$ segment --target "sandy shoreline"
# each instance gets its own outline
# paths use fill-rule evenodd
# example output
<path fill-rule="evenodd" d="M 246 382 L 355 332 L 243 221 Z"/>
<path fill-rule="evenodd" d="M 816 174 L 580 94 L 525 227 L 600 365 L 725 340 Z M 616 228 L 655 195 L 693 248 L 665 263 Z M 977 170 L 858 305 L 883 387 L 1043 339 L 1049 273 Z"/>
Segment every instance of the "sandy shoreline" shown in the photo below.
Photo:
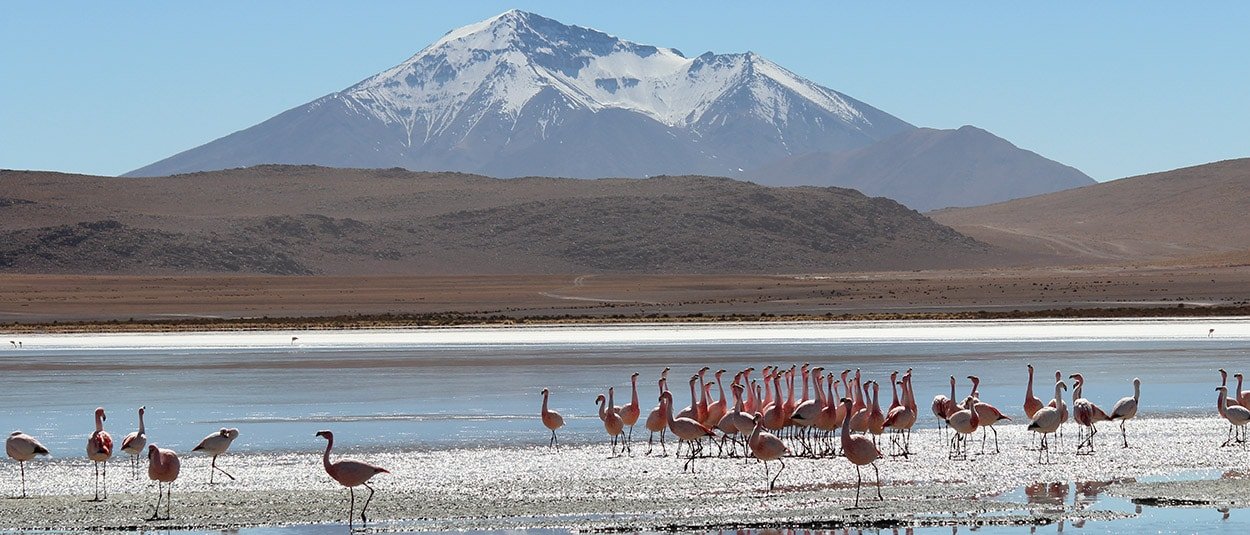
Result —
<path fill-rule="evenodd" d="M 1157 418 L 1130 422 L 1131 449 L 1116 448 L 1112 427 L 1104 426 L 1097 455 L 1073 456 L 1074 426 L 1052 465 L 1038 465 L 1022 425 L 1001 428 L 1002 453 L 972 456 L 969 461 L 948 461 L 936 430 L 920 430 L 913 439 L 918 454 L 906 460 L 892 458 L 880 461 L 885 502 L 864 501 L 862 509 L 852 509 L 855 471 L 843 458 L 790 458 L 773 495 L 763 494 L 763 469 L 740 459 L 701 459 L 696 474 L 682 474 L 679 459 L 641 456 L 609 458 L 606 444 L 571 445 L 556 452 L 537 446 L 436 450 L 346 451 L 342 453 L 388 467 L 394 474 L 374 479 L 378 492 L 370 508 L 371 520 L 408 529 L 503 529 L 525 527 L 553 527 L 587 529 L 678 529 L 759 525 L 762 518 L 775 525 L 945 525 L 975 513 L 986 523 L 1050 523 L 1066 518 L 1113 518 L 1124 513 L 1082 505 L 1090 495 L 1121 495 L 1149 505 L 1175 503 L 1207 507 L 1242 505 L 1250 458 L 1241 448 L 1219 448 L 1226 425 L 1216 418 Z M 0 500 L 0 529 L 99 529 L 214 528 L 344 521 L 347 494 L 322 472 L 318 450 L 302 452 L 228 454 L 219 461 L 240 480 L 208 486 L 207 458 L 184 455 L 183 475 L 174 488 L 173 519 L 148 522 L 154 489 L 145 479 L 131 480 L 125 462 L 114 462 L 110 474 L 112 493 L 106 502 L 91 503 L 91 466 L 83 459 L 40 460 L 26 467 L 31 498 Z M 1074 481 L 1083 498 L 1049 494 L 1040 483 Z M 17 465 L 5 463 L 0 493 L 17 495 Z M 1179 477 L 1180 481 L 1155 481 L 1160 476 Z"/>

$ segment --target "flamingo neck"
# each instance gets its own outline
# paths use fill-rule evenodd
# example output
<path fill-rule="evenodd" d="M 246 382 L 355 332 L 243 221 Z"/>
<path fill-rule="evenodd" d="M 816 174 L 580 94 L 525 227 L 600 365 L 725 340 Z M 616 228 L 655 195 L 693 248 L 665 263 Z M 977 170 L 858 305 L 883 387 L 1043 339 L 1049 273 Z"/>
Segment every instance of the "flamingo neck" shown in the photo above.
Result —
<path fill-rule="evenodd" d="M 892 380 L 892 398 L 891 407 L 899 406 L 900 404 L 898 393 L 897 383 Z"/>
<path fill-rule="evenodd" d="M 841 440 L 844 450 L 846 449 L 846 445 L 851 442 L 850 433 L 852 411 L 848 409 L 845 413 L 842 424 L 841 435 Z M 850 403 L 842 402 L 845 405 L 850 405 Z"/>
<path fill-rule="evenodd" d="M 1226 417 L 1226 399 L 1227 395 L 1226 390 L 1217 390 L 1217 406 L 1218 412 L 1221 417 Z"/>
<path fill-rule="evenodd" d="M 631 391 L 632 389 L 631 405 L 638 406 L 639 402 L 637 388 L 637 376 L 633 376 L 631 379 Z"/>
<path fill-rule="evenodd" d="M 1135 401 L 1139 401 L 1140 395 L 1140 382 L 1134 382 L 1134 394 L 1133 398 Z"/>
<path fill-rule="evenodd" d="M 952 401 L 956 399 L 955 386 L 955 382 L 952 376 L 952 379 L 950 383 L 950 398 Z"/>
<path fill-rule="evenodd" d="M 1034 371 L 1031 367 L 1028 371 L 1028 380 L 1026 388 L 1026 398 L 1030 398 L 1034 397 L 1033 391 L 1034 375 Z"/>
<path fill-rule="evenodd" d="M 1236 396 L 1234 397 L 1239 397 L 1243 386 L 1244 376 L 1242 377 L 1238 377 L 1237 390 Z"/>
<path fill-rule="evenodd" d="M 809 388 L 810 372 L 804 369 L 803 374 L 803 379 L 802 400 L 806 400 L 809 399 Z"/>
<path fill-rule="evenodd" d="M 334 440 L 332 435 L 326 436 L 327 440 L 327 445 L 325 450 L 323 454 L 323 464 L 324 468 L 328 471 L 332 470 L 332 464 L 330 461 L 330 454 L 333 444 L 333 440 Z"/>
<path fill-rule="evenodd" d="M 103 421 L 101 415 L 97 414 L 95 417 L 95 428 L 97 433 L 103 431 Z"/>
<path fill-rule="evenodd" d="M 139 412 L 139 426 L 138 433 L 141 435 L 145 434 L 144 416 L 143 412 Z"/>
<path fill-rule="evenodd" d="M 550 412 L 548 410 L 548 402 L 549 394 L 544 392 L 543 396 L 543 400 L 541 410 L 544 413 Z"/>
<path fill-rule="evenodd" d="M 726 397 L 722 380 L 720 374 L 718 374 L 717 379 L 717 384 L 719 395 L 719 402 L 723 405 L 726 401 Z"/>
<path fill-rule="evenodd" d="M 606 408 L 605 406 L 606 402 L 604 398 L 600 397 L 598 401 L 599 408 L 598 409 L 599 416 L 601 420 L 606 420 Z"/>

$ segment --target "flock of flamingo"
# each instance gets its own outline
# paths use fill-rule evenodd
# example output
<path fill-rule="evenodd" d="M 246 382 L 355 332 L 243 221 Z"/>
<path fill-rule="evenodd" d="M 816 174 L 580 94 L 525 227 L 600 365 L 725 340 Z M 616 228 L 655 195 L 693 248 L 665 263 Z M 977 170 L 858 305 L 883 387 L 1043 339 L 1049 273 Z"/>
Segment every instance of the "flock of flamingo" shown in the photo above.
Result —
<path fill-rule="evenodd" d="M 719 456 L 754 458 L 762 463 L 769 493 L 785 468 L 786 456 L 844 457 L 855 466 L 857 475 L 855 506 L 859 507 L 863 466 L 872 466 L 876 475 L 877 499 L 883 499 L 877 461 L 887 455 L 881 451 L 881 436 L 889 430 L 889 456 L 911 456 L 911 431 L 920 415 L 911 382 L 912 370 L 890 374 L 891 404 L 882 408 L 878 381 L 864 381 L 859 370 L 825 374 L 825 368 L 805 364 L 785 369 L 768 365 L 761 370 L 762 380 L 752 379 L 753 367 L 737 372 L 729 383 L 733 404 L 726 398 L 723 368 L 714 373 L 715 381 L 708 381 L 709 366 L 700 370 L 689 379 L 691 404 L 674 413 L 673 394 L 668 390 L 668 367 L 660 373 L 658 403 L 642 423 L 649 432 L 647 455 L 652 453 L 657 432 L 663 455 L 667 455 L 666 433 L 678 437 L 677 457 L 684 457 L 683 471 L 695 472 L 695 461 L 716 449 Z M 1097 423 L 1119 421 L 1123 447 L 1128 447 L 1126 422 L 1136 416 L 1140 397 L 1141 380 L 1133 379 L 1133 395 L 1119 399 L 1108 413 L 1081 395 L 1085 380 L 1080 373 L 1068 375 L 1073 382 L 1071 410 L 1062 393 L 1068 388 L 1060 371 L 1055 372 L 1054 397 L 1046 404 L 1034 394 L 1034 368 L 1030 363 L 1023 407 L 1029 430 L 1041 436 L 1036 448 L 1039 463 L 1050 463 L 1049 435 L 1056 435 L 1069 417 L 1078 425 L 1077 455 L 1093 454 Z M 950 376 L 950 395 L 936 395 L 930 407 L 943 433 L 950 428 L 948 459 L 967 459 L 969 436 L 982 429 L 981 454 L 986 452 L 988 432 L 993 432 L 995 453 L 999 452 L 995 424 L 1011 419 L 994 406 L 979 399 L 980 378 L 968 375 L 972 390 L 957 402 L 957 380 Z M 131 456 L 132 478 L 137 478 L 139 456 L 147 449 L 149 479 L 157 482 L 157 497 L 152 519 L 158 519 L 162 500 L 169 519 L 172 485 L 181 472 L 178 453 L 148 443 L 144 421 L 145 407 L 138 408 L 138 430 L 123 437 L 121 451 Z M 632 431 L 642 416 L 637 384 L 639 373 L 631 375 L 631 402 L 617 407 L 613 387 L 596 398 L 599 416 L 611 441 L 612 455 L 631 453 Z M 354 516 L 355 487 L 363 485 L 370 491 L 360 512 L 361 521 L 367 522 L 366 512 L 375 490 L 367 483 L 374 475 L 390 472 L 379 466 L 348 459 L 329 461 L 334 439 L 331 431 L 319 431 L 315 436 L 327 439 L 322 461 L 328 475 L 350 491 L 349 525 Z M 1245 426 L 1250 423 L 1250 391 L 1242 390 L 1244 376 L 1238 372 L 1235 396 L 1228 396 L 1227 371 L 1220 369 L 1222 380 L 1217 401 L 1218 411 L 1230 424 L 1225 446 L 1236 443 L 1246 446 Z M 95 501 L 107 499 L 107 462 L 113 455 L 114 440 L 104 429 L 105 409 L 95 409 L 95 430 L 86 441 L 87 458 L 95 464 Z M 25 462 L 50 452 L 36 438 L 17 430 L 6 441 L 7 455 L 20 463 L 22 498 L 26 498 Z M 217 457 L 226 452 L 240 431 L 224 427 L 204 438 L 193 450 L 212 454 L 209 484 L 218 470 L 233 481 L 234 477 L 216 464 Z M 548 408 L 550 390 L 542 389 L 541 421 L 551 432 L 549 446 L 558 447 L 557 430 L 565 424 L 560 414 Z M 770 476 L 769 462 L 774 461 L 781 466 Z"/>
<path fill-rule="evenodd" d="M 652 452 L 656 433 L 660 434 L 661 455 L 666 454 L 665 433 L 678 437 L 677 457 L 684 457 L 683 471 L 693 471 L 696 458 L 709 455 L 713 445 L 719 455 L 753 457 L 763 463 L 768 492 L 772 492 L 789 456 L 844 457 L 855 466 L 857 475 L 855 504 L 857 508 L 863 479 L 860 467 L 871 465 L 877 477 L 877 498 L 882 500 L 877 460 L 884 458 L 880 437 L 888 431 L 890 456 L 911 455 L 910 433 L 920 415 L 911 382 L 912 370 L 890 374 L 891 405 L 882 408 L 879 382 L 864 381 L 859 370 L 825 374 L 825 368 L 804 364 L 800 367 L 763 367 L 761 380 L 752 379 L 753 367 L 735 373 L 729 384 L 733 399 L 732 405 L 725 394 L 724 369 L 714 372 L 715 380 L 707 380 L 708 366 L 689 378 L 691 404 L 674 414 L 673 395 L 668 388 L 668 367 L 660 373 L 658 404 L 642 423 L 650 433 L 646 455 Z M 1070 416 L 1079 426 L 1077 454 L 1093 454 L 1097 422 L 1119 421 L 1124 447 L 1128 447 L 1126 422 L 1137 414 L 1141 380 L 1133 379 L 1134 395 L 1118 400 L 1109 414 L 1082 396 L 1083 377 L 1077 373 L 1069 376 L 1074 382 L 1071 416 L 1062 392 L 1068 388 L 1060 372 L 1056 372 L 1054 398 L 1046 405 L 1033 394 L 1034 371 L 1031 363 L 1023 408 L 1029 421 L 1028 430 L 1040 435 L 1038 463 L 1050 463 L 1048 436 L 1057 433 Z M 996 453 L 998 449 L 996 423 L 1011 419 L 994 406 L 979 399 L 979 377 L 968 376 L 972 391 L 960 401 L 956 394 L 956 377 L 950 376 L 950 395 L 937 395 L 930 406 L 942 429 L 951 429 L 948 458 L 955 460 L 968 458 L 968 437 L 978 429 L 983 430 L 981 450 L 984 454 L 988 433 L 993 431 Z M 616 407 L 614 388 L 596 398 L 599 416 L 611 441 L 612 455 L 630 452 L 633 430 L 642 416 L 637 387 L 638 373 L 631 375 L 632 394 L 630 403 Z M 551 432 L 550 446 L 557 446 L 556 430 L 564 425 L 562 416 L 548 408 L 549 390 L 544 388 L 541 420 Z M 1221 401 L 1221 415 L 1227 414 L 1231 424 L 1239 427 L 1250 421 L 1250 413 L 1230 398 L 1227 411 Z M 768 462 L 777 461 L 780 467 L 770 479 Z M 714 386 L 719 390 L 719 399 L 711 394 Z M 796 385 L 801 385 L 801 394 L 796 395 Z"/>
<path fill-rule="evenodd" d="M 180 474 L 180 459 L 175 451 L 149 444 L 144 421 L 146 408 L 141 406 L 138 410 L 138 430 L 125 435 L 121 443 L 121 451 L 131 457 L 132 478 L 137 478 L 139 456 L 146 450 L 148 459 L 148 478 L 157 483 L 157 498 L 151 520 L 170 519 L 172 485 Z M 390 473 L 382 467 L 350 459 L 341 459 L 335 462 L 329 461 L 334 439 L 332 432 L 327 430 L 316 433 L 317 437 L 326 438 L 327 444 L 323 456 L 323 467 L 329 476 L 348 489 L 351 495 L 348 517 L 351 524 L 354 510 L 354 488 L 363 485 L 371 491 L 360 513 L 362 521 L 367 523 L 366 510 L 375 490 L 367 483 L 377 473 Z M 107 500 L 107 464 L 114 454 L 114 442 L 112 436 L 103 428 L 107 417 L 104 408 L 96 408 L 95 413 L 95 430 L 89 436 L 86 443 L 87 458 L 95 465 L 95 501 Z M 50 451 L 35 438 L 21 431 L 14 431 L 6 441 L 6 454 L 19 463 L 21 475 L 21 498 L 27 498 L 24 464 L 39 455 L 49 455 Z M 224 454 L 239 435 L 237 428 L 222 428 L 202 439 L 191 451 L 204 452 L 212 456 L 209 484 L 214 484 L 214 474 L 219 471 L 233 481 L 234 476 L 216 464 L 218 456 Z M 166 516 L 159 516 L 163 485 L 165 492 L 163 496 L 166 506 Z"/>

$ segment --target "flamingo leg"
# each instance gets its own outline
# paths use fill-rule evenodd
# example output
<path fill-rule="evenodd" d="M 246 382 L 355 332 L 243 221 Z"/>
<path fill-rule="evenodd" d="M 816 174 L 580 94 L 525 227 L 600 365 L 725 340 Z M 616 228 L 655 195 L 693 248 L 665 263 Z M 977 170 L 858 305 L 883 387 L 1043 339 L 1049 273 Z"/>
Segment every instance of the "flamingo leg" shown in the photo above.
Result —
<path fill-rule="evenodd" d="M 161 492 L 161 483 L 162 482 L 158 481 L 157 494 L 158 499 L 155 505 L 153 515 L 147 520 L 155 520 L 159 519 L 159 506 L 161 502 L 162 497 Z"/>
<path fill-rule="evenodd" d="M 883 497 L 881 493 L 881 482 L 880 478 L 879 469 L 874 461 L 871 466 L 873 466 L 877 481 L 877 495 L 879 500 L 883 501 Z"/>
<path fill-rule="evenodd" d="M 859 507 L 859 502 L 860 490 L 862 483 L 862 477 L 859 465 L 855 465 L 857 473 L 857 486 L 856 490 L 855 503 L 854 507 L 857 508 Z"/>
<path fill-rule="evenodd" d="M 95 475 L 94 482 L 95 496 L 94 501 L 100 501 L 99 490 L 99 462 L 94 462 Z"/>
<path fill-rule="evenodd" d="M 362 506 L 361 515 L 362 523 L 367 525 L 366 511 L 369 504 L 374 494 L 374 489 L 366 482 L 362 484 L 371 491 L 370 492 L 363 507 Z"/>
<path fill-rule="evenodd" d="M 26 499 L 26 488 L 24 472 L 24 460 L 19 462 L 21 474 L 22 492 L 21 497 Z"/>
<path fill-rule="evenodd" d="M 354 510 L 354 487 L 349 487 L 350 500 L 349 505 L 349 512 L 348 516 L 349 522 L 349 528 L 351 528 L 353 524 L 354 520 L 353 516 Z"/>
<path fill-rule="evenodd" d="M 1126 427 L 1127 419 L 1122 419 L 1120 427 L 1122 432 L 1123 444 L 1123 448 L 1129 448 L 1126 434 Z"/>
<path fill-rule="evenodd" d="M 781 473 L 785 468 L 784 460 L 778 459 L 781 466 L 780 468 L 772 480 L 769 487 L 770 491 L 774 488 L 776 480 L 778 479 Z"/>
<path fill-rule="evenodd" d="M 172 487 L 173 483 L 172 481 L 167 484 L 166 489 L 166 502 L 167 510 L 166 519 L 171 518 L 172 494 Z M 158 494 L 159 492 L 159 485 L 158 487 Z"/>
<path fill-rule="evenodd" d="M 215 463 L 217 456 L 213 456 L 211 466 L 213 470 L 219 471 L 231 479 L 232 481 L 236 478 L 230 474 L 223 469 L 217 466 Z M 210 484 L 211 482 L 211 471 L 210 473 Z"/>

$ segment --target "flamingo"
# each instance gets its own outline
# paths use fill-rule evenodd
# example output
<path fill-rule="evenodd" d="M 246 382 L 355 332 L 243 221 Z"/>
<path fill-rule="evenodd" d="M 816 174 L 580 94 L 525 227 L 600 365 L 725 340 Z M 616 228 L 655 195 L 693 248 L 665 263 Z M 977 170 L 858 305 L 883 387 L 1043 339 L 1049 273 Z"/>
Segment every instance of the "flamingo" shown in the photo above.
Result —
<path fill-rule="evenodd" d="M 975 398 L 968 396 L 963 403 L 964 408 L 953 413 L 947 420 L 947 424 L 955 433 L 951 439 L 948 458 L 967 460 L 966 438 L 977 429 L 980 423 L 979 413 L 975 409 Z"/>
<path fill-rule="evenodd" d="M 107 499 L 107 461 L 111 458 L 113 451 L 113 441 L 110 435 L 103 429 L 103 422 L 107 419 L 103 407 L 95 409 L 95 430 L 88 439 L 86 449 L 88 459 L 95 463 L 96 475 L 95 479 L 96 487 L 95 501 L 101 501 L 100 490 L 101 472 L 100 474 L 101 463 L 104 464 L 103 478 L 104 482 L 104 498 Z"/>
<path fill-rule="evenodd" d="M 600 394 L 595 401 L 599 408 L 599 416 L 604 426 L 605 430 L 611 438 L 612 456 L 617 456 L 616 447 L 618 440 L 623 434 L 624 423 L 617 411 L 613 410 L 607 402 L 607 398 Z M 611 387 L 609 391 L 611 394 Z"/>
<path fill-rule="evenodd" d="M 137 477 L 137 467 L 139 456 L 144 452 L 147 440 L 144 423 L 145 406 L 138 409 L 139 426 L 138 430 L 127 434 L 123 439 L 121 447 L 122 451 L 132 456 L 132 479 Z"/>
<path fill-rule="evenodd" d="M 179 475 L 180 471 L 180 461 L 176 453 L 172 450 L 159 448 L 154 444 L 148 446 L 148 457 L 149 461 L 148 472 L 149 479 L 157 482 L 157 500 L 152 517 L 148 520 L 159 520 L 159 507 L 161 500 L 161 484 L 166 483 L 166 515 L 163 519 L 169 519 L 171 516 L 170 512 L 172 501 L 172 485 Z"/>
<path fill-rule="evenodd" d="M 49 450 L 45 447 L 35 438 L 20 431 L 14 431 L 6 441 L 6 452 L 9 457 L 19 462 L 21 477 L 22 491 L 21 498 L 27 498 L 24 471 L 24 463 L 32 459 L 37 455 L 49 455 Z"/>
<path fill-rule="evenodd" d="M 735 383 L 730 386 L 735 399 L 734 407 L 721 418 L 716 427 L 718 429 L 722 431 L 722 444 L 726 438 L 733 440 L 732 445 L 737 443 L 736 435 L 749 434 L 749 432 L 744 434 L 743 429 L 747 427 L 754 428 L 755 422 L 744 411 L 743 393 L 744 388 L 741 384 Z M 730 450 L 732 455 L 737 446 Z"/>
<path fill-rule="evenodd" d="M 765 470 L 765 479 L 768 483 L 767 491 L 771 493 L 777 479 L 785 468 L 785 464 L 782 458 L 789 450 L 782 441 L 773 434 L 763 431 L 763 418 L 758 414 L 752 419 L 753 425 L 753 430 L 747 441 L 753 455 L 763 463 Z M 768 475 L 768 461 L 777 460 L 782 466 L 770 481 Z"/>
<path fill-rule="evenodd" d="M 1023 406 L 1025 417 L 1031 420 L 1037 411 L 1043 407 L 1043 402 L 1035 396 L 1033 387 L 1034 381 L 1034 368 L 1032 364 L 1028 364 L 1028 381 Z"/>
<path fill-rule="evenodd" d="M 1227 386 L 1227 379 L 1228 373 L 1222 368 L 1218 370 L 1221 376 L 1221 386 Z M 1235 396 L 1229 396 L 1227 400 L 1227 406 L 1233 406 L 1241 404 L 1239 399 Z M 1234 376 L 1236 377 L 1241 374 L 1235 374 Z M 1237 389 L 1240 390 L 1240 385 Z"/>
<path fill-rule="evenodd" d="M 973 387 L 971 396 L 975 401 L 973 408 L 978 413 L 979 425 L 983 432 L 982 449 L 982 453 L 984 454 L 987 430 L 993 431 L 995 442 L 995 454 L 1000 452 L 997 436 L 997 431 L 994 426 L 997 422 L 1005 420 L 1010 421 L 1010 418 L 1004 415 L 999 409 L 988 403 L 980 401 L 978 395 L 979 385 L 980 379 L 976 376 L 968 376 L 968 379 L 973 382 Z"/>
<path fill-rule="evenodd" d="M 871 381 L 872 389 L 872 394 L 871 401 L 866 419 L 867 431 L 873 435 L 874 444 L 877 442 L 878 438 L 884 431 L 885 414 L 883 413 L 879 403 L 879 384 L 875 381 Z"/>
<path fill-rule="evenodd" d="M 1133 378 L 1134 396 L 1121 398 L 1114 405 L 1110 417 L 1111 421 L 1120 420 L 1120 427 L 1122 432 L 1123 444 L 1124 449 L 1128 447 L 1125 425 L 1128 420 L 1134 418 L 1137 412 L 1140 396 L 1140 390 L 1141 382 L 1139 378 Z"/>
<path fill-rule="evenodd" d="M 857 474 L 857 488 L 854 508 L 858 508 L 862 481 L 861 466 L 871 464 L 876 474 L 877 482 L 877 499 L 882 500 L 879 469 L 875 463 L 882 456 L 876 445 L 869 439 L 861 435 L 852 435 L 850 431 L 850 409 L 853 401 L 844 397 L 840 402 L 847 410 L 845 419 L 842 426 L 841 443 L 844 456 L 855 465 Z"/>
<path fill-rule="evenodd" d="M 348 488 L 351 496 L 349 507 L 349 527 L 352 527 L 352 516 L 354 508 L 354 487 L 364 485 L 370 491 L 365 503 L 360 512 L 362 523 L 367 523 L 366 511 L 375 491 L 373 487 L 368 484 L 369 479 L 380 473 L 391 473 L 384 468 L 356 460 L 343 459 L 330 463 L 330 454 L 334 440 L 333 433 L 328 430 L 316 432 L 316 436 L 327 439 L 327 444 L 323 457 L 323 466 L 328 475 L 340 484 Z"/>
<path fill-rule="evenodd" d="M 662 449 L 662 456 L 666 455 L 666 449 L 664 437 L 667 426 L 665 418 L 662 411 L 664 406 L 658 404 L 649 414 L 645 422 L 645 426 L 650 432 L 648 443 L 648 449 L 645 455 L 650 455 L 652 450 L 655 433 L 659 432 Z M 658 383 L 658 388 L 661 393 L 667 391 L 666 384 L 666 378 L 662 377 Z M 668 368 L 665 368 L 665 373 L 667 373 Z"/>
<path fill-rule="evenodd" d="M 726 397 L 722 376 L 726 373 L 726 370 L 720 369 L 714 375 L 716 380 L 714 385 L 718 387 L 719 395 L 719 399 L 709 405 L 705 418 L 702 422 L 707 427 L 715 427 L 726 413 L 728 408 L 728 403 Z"/>
<path fill-rule="evenodd" d="M 1063 403 L 1061 398 L 1053 398 L 1048 404 L 1048 406 L 1053 407 L 1059 410 L 1060 423 L 1060 427 L 1058 431 L 1058 439 L 1061 440 L 1063 435 L 1062 432 L 1062 424 L 1067 422 L 1069 415 L 1069 411 L 1067 405 Z M 1055 378 L 1056 382 L 1062 382 L 1062 376 L 1061 371 L 1055 371 Z"/>
<path fill-rule="evenodd" d="M 1219 396 L 1217 400 L 1217 407 L 1221 416 L 1225 418 L 1235 430 L 1240 430 L 1239 432 L 1244 436 L 1244 426 L 1250 422 L 1250 410 L 1242 406 L 1228 406 L 1226 398 L 1227 396 L 1227 386 L 1215 387 L 1219 392 Z M 1236 440 L 1238 431 L 1234 431 L 1231 435 L 1220 447 L 1227 446 Z M 1244 440 L 1240 440 L 1244 449 L 1246 444 Z"/>
<path fill-rule="evenodd" d="M 1243 382 L 1243 378 L 1240 373 L 1234 376 L 1238 378 L 1237 395 L 1236 395 L 1238 404 L 1244 406 L 1250 407 L 1250 390 L 1242 390 Z"/>
<path fill-rule="evenodd" d="M 664 409 L 668 427 L 678 438 L 680 442 L 689 442 L 689 455 L 686 462 L 683 466 L 683 472 L 689 470 L 694 473 L 694 467 L 693 462 L 697 454 L 696 447 L 697 442 L 706 436 L 714 436 L 713 432 L 696 420 L 684 417 L 674 418 L 672 414 L 672 396 L 670 392 L 663 392 L 660 397 L 660 401 Z"/>
<path fill-rule="evenodd" d="M 624 424 L 630 427 L 626 436 L 625 441 L 627 449 L 632 440 L 632 431 L 640 417 L 640 407 L 637 390 L 637 380 L 640 374 L 636 372 L 631 375 L 631 383 L 632 397 L 631 402 L 621 407 L 620 416 Z"/>
<path fill-rule="evenodd" d="M 558 441 L 556 431 L 564 425 L 564 419 L 559 413 L 548 408 L 549 389 L 545 388 L 542 391 L 543 400 L 540 415 L 543 425 L 551 431 L 551 438 L 549 442 L 549 447 L 557 447 Z"/>
<path fill-rule="evenodd" d="M 1027 429 L 1041 434 L 1041 440 L 1039 450 L 1039 463 L 1041 463 L 1043 451 L 1049 461 L 1049 451 L 1045 435 L 1057 432 L 1062 422 L 1061 409 L 1064 405 L 1062 397 L 1061 390 L 1068 390 L 1064 382 L 1060 381 L 1055 384 L 1055 399 L 1058 406 L 1047 406 L 1036 412 Z"/>
<path fill-rule="evenodd" d="M 1083 447 L 1090 455 L 1094 452 L 1093 438 L 1097 431 L 1095 424 L 1104 421 L 1109 421 L 1110 417 L 1094 403 L 1083 397 L 1082 393 L 1084 384 L 1084 379 L 1081 373 L 1069 375 L 1069 378 L 1074 380 L 1074 386 L 1072 391 L 1073 403 L 1073 420 L 1080 425 L 1088 429 L 1088 436 L 1084 439 L 1078 437 L 1077 453 L 1081 455 Z"/>
<path fill-rule="evenodd" d="M 239 430 L 235 428 L 222 428 L 217 432 L 213 433 L 205 437 L 192 451 L 204 451 L 212 455 L 212 459 L 210 469 L 210 484 L 214 483 L 213 479 L 215 471 L 220 471 L 232 480 L 236 478 L 215 464 L 218 456 L 225 453 L 233 442 L 239 435 Z"/>
<path fill-rule="evenodd" d="M 950 396 L 940 395 L 935 396 L 932 403 L 931 409 L 934 415 L 941 421 L 940 430 L 944 431 L 948 425 L 946 421 L 951 413 L 952 414 L 957 410 L 955 404 L 955 378 L 952 374 L 950 377 Z"/>
<path fill-rule="evenodd" d="M 781 398 L 780 382 L 782 377 L 782 373 L 774 373 L 772 378 L 775 395 L 772 403 L 766 404 L 762 416 L 765 428 L 774 431 L 778 431 L 784 427 L 786 418 L 784 402 Z"/>
<path fill-rule="evenodd" d="M 790 418 L 793 423 L 803 429 L 799 436 L 802 444 L 807 452 L 812 452 L 811 448 L 807 441 L 808 434 L 811 429 L 817 428 L 824 411 L 824 403 L 822 394 L 823 380 L 821 376 L 822 368 L 818 366 L 810 369 L 806 374 L 815 386 L 815 399 L 806 399 L 808 395 L 808 384 L 804 382 L 804 400 L 797 405 Z"/>
<path fill-rule="evenodd" d="M 905 457 L 910 455 L 908 434 L 918 418 L 914 406 L 914 396 L 911 392 L 910 385 L 910 375 L 904 375 L 904 379 L 898 383 L 903 389 L 903 398 L 899 406 L 891 410 L 887 416 L 884 425 L 894 431 L 895 437 L 892 441 L 892 445 L 901 447 L 901 455 Z"/>

